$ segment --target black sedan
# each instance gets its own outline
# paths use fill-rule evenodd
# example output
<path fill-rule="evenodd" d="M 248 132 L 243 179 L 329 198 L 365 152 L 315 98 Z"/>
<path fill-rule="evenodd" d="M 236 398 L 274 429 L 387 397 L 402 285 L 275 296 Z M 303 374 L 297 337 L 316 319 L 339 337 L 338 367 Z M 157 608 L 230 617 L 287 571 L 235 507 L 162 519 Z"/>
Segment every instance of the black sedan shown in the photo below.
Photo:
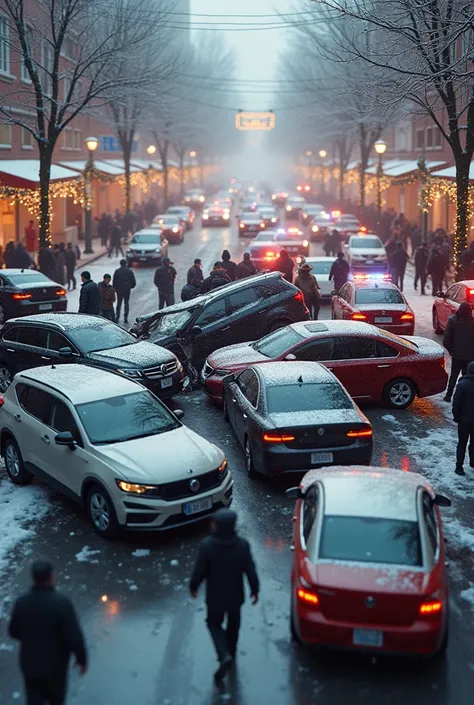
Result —
<path fill-rule="evenodd" d="M 182 391 L 184 375 L 182 365 L 172 352 L 147 342 L 141 342 L 117 325 L 100 317 L 83 314 L 45 314 L 10 320 L 2 329 L 0 340 L 0 385 L 4 390 L 17 372 L 39 366 L 73 363 L 96 367 L 123 375 L 141 383 L 161 398 L 169 398 Z"/>
<path fill-rule="evenodd" d="M 5 269 L 0 271 L 0 326 L 11 318 L 38 313 L 45 311 L 67 311 L 67 306 L 66 290 L 60 285 L 56 283 L 38 271 L 17 269 Z"/>
<path fill-rule="evenodd" d="M 244 236 L 250 236 L 254 237 L 259 232 L 265 229 L 265 223 L 259 213 L 244 212 L 239 216 L 237 216 L 239 237 Z"/>
<path fill-rule="evenodd" d="M 175 214 L 161 214 L 154 217 L 153 224 L 158 226 L 161 230 L 162 237 L 173 244 L 179 244 L 184 241 L 185 231 L 185 224 L 181 218 L 181 217 Z"/>
<path fill-rule="evenodd" d="M 250 477 L 260 474 L 278 476 L 290 472 L 306 472 L 313 468 L 334 465 L 370 464 L 373 450 L 372 428 L 369 421 L 352 400 L 342 385 L 330 371 L 319 363 L 284 361 L 249 367 L 236 376 L 230 375 L 224 378 L 224 418 L 231 423 L 237 438 L 244 449 L 247 473 Z"/>

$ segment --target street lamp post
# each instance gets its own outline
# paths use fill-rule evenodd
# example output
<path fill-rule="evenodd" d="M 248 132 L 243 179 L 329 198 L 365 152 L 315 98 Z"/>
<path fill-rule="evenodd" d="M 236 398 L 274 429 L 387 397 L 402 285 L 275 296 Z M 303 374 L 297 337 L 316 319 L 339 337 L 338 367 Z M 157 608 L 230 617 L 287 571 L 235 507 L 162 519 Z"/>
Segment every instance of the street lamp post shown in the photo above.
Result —
<path fill-rule="evenodd" d="M 378 223 L 378 234 L 380 235 L 382 215 L 382 198 L 381 181 L 383 174 L 383 155 L 386 151 L 387 145 L 381 138 L 374 143 L 374 148 L 378 156 L 378 161 L 376 174 L 377 182 L 377 201 Z"/>
<path fill-rule="evenodd" d="M 149 197 L 153 196 L 152 195 L 151 172 L 153 168 L 151 161 L 151 159 L 155 154 L 157 149 L 155 145 L 149 145 L 146 149 L 148 155 L 150 159 L 147 171 L 148 193 Z"/>
<path fill-rule="evenodd" d="M 309 151 L 306 151 L 307 162 L 309 169 L 309 179 L 312 183 L 313 179 L 313 153 L 311 150 L 307 150 Z"/>
<path fill-rule="evenodd" d="M 320 161 L 321 177 L 321 194 L 324 194 L 325 188 L 325 181 L 324 176 L 325 178 L 324 167 L 324 160 L 326 159 L 327 155 L 327 151 L 323 149 L 319 150 L 319 155 L 321 162 Z"/>
<path fill-rule="evenodd" d="M 84 173 L 85 187 L 85 247 L 84 254 L 93 254 L 92 243 L 92 218 L 93 196 L 93 173 L 94 163 L 93 156 L 98 146 L 99 142 L 97 138 L 93 137 L 89 137 L 85 139 L 85 144 L 88 150 L 88 159 Z"/>

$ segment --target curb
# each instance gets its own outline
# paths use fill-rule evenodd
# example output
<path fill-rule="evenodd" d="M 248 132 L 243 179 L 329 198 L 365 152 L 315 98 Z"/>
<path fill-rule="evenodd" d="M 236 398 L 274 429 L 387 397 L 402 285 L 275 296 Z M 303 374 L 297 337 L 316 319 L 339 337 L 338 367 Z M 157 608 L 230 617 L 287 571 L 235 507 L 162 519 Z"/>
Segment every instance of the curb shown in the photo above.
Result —
<path fill-rule="evenodd" d="M 84 260 L 84 258 L 81 258 L 77 263 L 81 266 L 76 266 L 76 270 L 84 266 L 86 266 L 96 261 L 101 258 L 108 253 L 105 251 L 97 254 L 93 253 L 90 257 L 89 259 Z"/>

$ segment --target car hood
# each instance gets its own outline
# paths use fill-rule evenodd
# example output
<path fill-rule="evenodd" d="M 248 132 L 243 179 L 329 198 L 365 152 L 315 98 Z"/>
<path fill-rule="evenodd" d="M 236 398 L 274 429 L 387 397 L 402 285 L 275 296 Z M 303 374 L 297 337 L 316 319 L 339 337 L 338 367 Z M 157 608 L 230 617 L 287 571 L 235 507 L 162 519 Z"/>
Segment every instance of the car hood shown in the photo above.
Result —
<path fill-rule="evenodd" d="M 158 242 L 156 243 L 130 243 L 129 246 L 130 249 L 135 250 L 148 252 L 152 252 L 162 247 L 162 243 Z"/>
<path fill-rule="evenodd" d="M 270 413 L 268 417 L 269 422 L 276 428 L 287 428 L 304 427 L 318 425 L 345 424 L 364 423 L 371 424 L 362 412 L 356 408 L 349 408 L 347 409 L 327 409 L 319 411 L 297 412 L 278 412 Z"/>
<path fill-rule="evenodd" d="M 236 367 L 245 366 L 262 362 L 271 362 L 272 360 L 253 349 L 250 345 L 234 344 L 236 345 L 227 346 L 216 351 L 208 357 L 209 364 L 215 369 L 232 369 Z"/>
<path fill-rule="evenodd" d="M 95 454 L 102 457 L 105 461 L 112 465 L 119 475 L 125 480 L 136 483 L 153 484 L 161 484 L 189 478 L 217 469 L 224 460 L 224 454 L 220 449 L 186 427 L 182 426 L 169 432 L 149 437 L 136 439 L 107 446 L 95 446 Z"/>
<path fill-rule="evenodd" d="M 399 304 L 382 304 L 377 303 L 373 304 L 355 304 L 359 311 L 373 311 L 377 314 L 378 312 L 385 311 L 405 311 L 407 308 L 406 304 L 403 303 Z"/>
<path fill-rule="evenodd" d="M 169 350 L 160 347 L 152 343 L 144 341 L 140 341 L 135 344 L 91 353 L 87 357 L 97 361 L 105 361 L 119 365 L 125 365 L 130 368 L 137 366 L 142 367 L 159 365 L 169 361 L 175 357 Z"/>
<path fill-rule="evenodd" d="M 357 257 L 357 255 L 370 256 L 382 256 L 386 257 L 386 253 L 384 249 L 378 248 L 350 248 L 350 253 L 351 257 Z"/>

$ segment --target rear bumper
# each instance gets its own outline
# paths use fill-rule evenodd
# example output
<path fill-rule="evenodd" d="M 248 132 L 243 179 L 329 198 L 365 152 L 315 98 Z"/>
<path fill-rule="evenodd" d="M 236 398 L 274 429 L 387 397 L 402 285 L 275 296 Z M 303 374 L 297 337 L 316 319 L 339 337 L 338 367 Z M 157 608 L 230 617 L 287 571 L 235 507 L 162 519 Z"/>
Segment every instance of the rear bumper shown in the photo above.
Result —
<path fill-rule="evenodd" d="M 67 299 L 62 296 L 59 300 L 49 301 L 32 302 L 28 299 L 19 301 L 10 307 L 5 306 L 6 313 L 9 318 L 27 316 L 40 313 L 53 312 L 63 312 L 67 310 Z"/>
<path fill-rule="evenodd" d="M 179 371 L 170 376 L 159 379 L 148 379 L 145 377 L 140 378 L 139 382 L 143 385 L 161 399 L 168 399 L 181 393 L 183 389 L 184 377 L 184 371 Z M 161 382 L 169 383 L 170 378 L 171 380 L 171 386 L 164 387 Z"/>
<path fill-rule="evenodd" d="M 254 451 L 254 463 L 257 470 L 263 474 L 275 477 L 292 473 L 304 473 L 312 469 L 334 465 L 370 465 L 373 452 L 373 442 L 359 439 L 349 446 L 321 448 L 303 449 L 291 449 L 286 446 L 271 445 L 267 447 L 260 446 L 260 452 Z M 312 453 L 333 453 L 333 462 L 312 463 L 311 458 Z"/>

